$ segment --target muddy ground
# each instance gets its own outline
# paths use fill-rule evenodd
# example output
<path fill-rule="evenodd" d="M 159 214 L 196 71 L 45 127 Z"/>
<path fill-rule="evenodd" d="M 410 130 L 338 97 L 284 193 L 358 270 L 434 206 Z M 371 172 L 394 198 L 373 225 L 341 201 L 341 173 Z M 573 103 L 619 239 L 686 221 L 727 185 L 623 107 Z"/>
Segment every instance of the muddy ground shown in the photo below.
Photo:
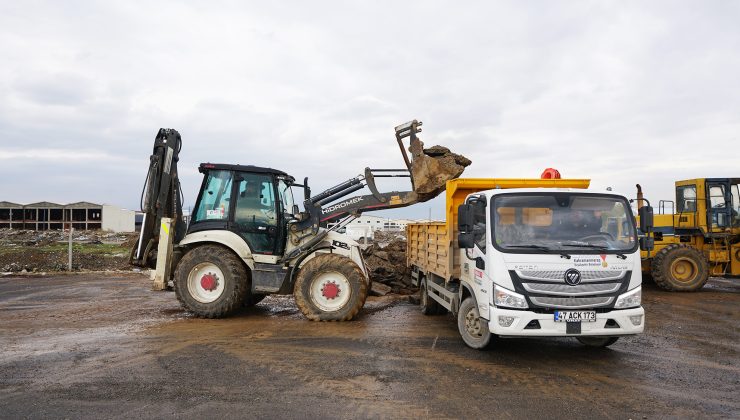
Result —
<path fill-rule="evenodd" d="M 164 417 L 229 418 L 243 417 L 280 418 L 461 418 L 734 418 L 740 417 L 740 332 L 740 280 L 712 279 L 702 292 L 691 294 L 668 293 L 646 285 L 643 302 L 647 312 L 647 329 L 644 335 L 622 339 L 608 350 L 583 348 L 572 339 L 502 339 L 491 351 L 479 352 L 463 346 L 451 315 L 425 317 L 401 296 L 370 298 L 360 319 L 344 323 L 314 323 L 304 320 L 289 297 L 269 297 L 256 307 L 224 320 L 196 320 L 180 309 L 172 292 L 151 292 L 146 278 L 140 275 L 76 275 L 0 278 L 0 418 L 160 418 Z"/>

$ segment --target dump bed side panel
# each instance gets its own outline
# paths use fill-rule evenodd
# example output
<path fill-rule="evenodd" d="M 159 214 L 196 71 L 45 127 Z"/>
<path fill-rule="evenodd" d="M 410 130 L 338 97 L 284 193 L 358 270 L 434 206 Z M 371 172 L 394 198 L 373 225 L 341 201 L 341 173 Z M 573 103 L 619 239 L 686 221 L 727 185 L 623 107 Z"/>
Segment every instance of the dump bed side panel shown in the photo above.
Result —
<path fill-rule="evenodd" d="M 447 280 L 451 277 L 454 267 L 451 267 L 452 258 L 450 258 L 451 246 L 445 222 L 429 222 L 427 223 L 413 223 L 407 225 L 407 264 L 409 267 L 415 265 L 424 271 L 433 273 Z"/>

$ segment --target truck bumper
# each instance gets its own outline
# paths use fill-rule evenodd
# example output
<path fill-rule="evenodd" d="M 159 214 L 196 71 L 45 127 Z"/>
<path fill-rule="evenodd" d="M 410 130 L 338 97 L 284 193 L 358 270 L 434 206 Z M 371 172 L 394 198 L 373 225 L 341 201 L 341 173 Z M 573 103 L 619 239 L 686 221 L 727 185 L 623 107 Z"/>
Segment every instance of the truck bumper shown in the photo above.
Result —
<path fill-rule="evenodd" d="M 581 334 L 566 334 L 566 322 L 555 322 L 553 314 L 544 314 L 527 311 L 503 309 L 491 306 L 490 313 L 489 330 L 494 334 L 501 336 L 547 336 L 551 337 L 560 336 L 615 336 L 639 334 L 643 332 L 645 320 L 643 307 L 620 310 L 615 310 L 605 313 L 596 313 L 596 322 L 581 322 Z M 508 327 L 502 325 L 501 320 L 506 325 L 507 317 L 515 318 Z M 538 322 L 539 328 L 530 324 L 534 319 Z M 606 325 L 609 320 L 614 321 L 610 327 Z M 635 324 L 638 318 L 640 323 Z"/>

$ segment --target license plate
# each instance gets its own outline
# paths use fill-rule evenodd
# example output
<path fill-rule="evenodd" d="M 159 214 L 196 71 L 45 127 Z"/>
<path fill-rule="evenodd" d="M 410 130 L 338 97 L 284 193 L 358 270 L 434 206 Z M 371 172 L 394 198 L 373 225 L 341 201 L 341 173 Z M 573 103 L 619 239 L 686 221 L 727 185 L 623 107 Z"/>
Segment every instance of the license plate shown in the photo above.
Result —
<path fill-rule="evenodd" d="M 554 314 L 554 322 L 596 322 L 596 311 L 555 311 Z"/>

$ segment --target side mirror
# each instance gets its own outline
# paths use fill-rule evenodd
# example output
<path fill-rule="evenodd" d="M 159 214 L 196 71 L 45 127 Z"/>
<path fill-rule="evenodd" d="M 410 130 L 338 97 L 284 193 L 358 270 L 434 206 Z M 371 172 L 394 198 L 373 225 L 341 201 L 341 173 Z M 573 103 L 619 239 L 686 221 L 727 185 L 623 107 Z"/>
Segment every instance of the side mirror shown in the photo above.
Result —
<path fill-rule="evenodd" d="M 459 233 L 458 236 L 458 244 L 459 248 L 464 249 L 469 249 L 474 247 L 474 237 L 473 233 Z"/>
<path fill-rule="evenodd" d="M 309 186 L 308 185 L 308 177 L 306 177 L 305 176 L 303 185 L 304 191 L 304 199 L 307 200 L 311 197 L 311 190 Z"/>
<path fill-rule="evenodd" d="M 639 240 L 639 245 L 641 250 L 646 251 L 650 251 L 654 249 L 654 239 L 649 237 L 640 237 Z"/>
<path fill-rule="evenodd" d="M 473 213 L 471 205 L 467 204 L 461 204 L 458 208 L 458 229 L 460 233 L 464 233 L 471 232 L 473 227 Z"/>
<path fill-rule="evenodd" d="M 653 217 L 654 218 L 653 208 L 650 206 L 644 206 L 638 209 L 638 214 L 640 218 L 639 227 L 642 232 L 647 232 L 653 229 L 654 223 Z"/>

